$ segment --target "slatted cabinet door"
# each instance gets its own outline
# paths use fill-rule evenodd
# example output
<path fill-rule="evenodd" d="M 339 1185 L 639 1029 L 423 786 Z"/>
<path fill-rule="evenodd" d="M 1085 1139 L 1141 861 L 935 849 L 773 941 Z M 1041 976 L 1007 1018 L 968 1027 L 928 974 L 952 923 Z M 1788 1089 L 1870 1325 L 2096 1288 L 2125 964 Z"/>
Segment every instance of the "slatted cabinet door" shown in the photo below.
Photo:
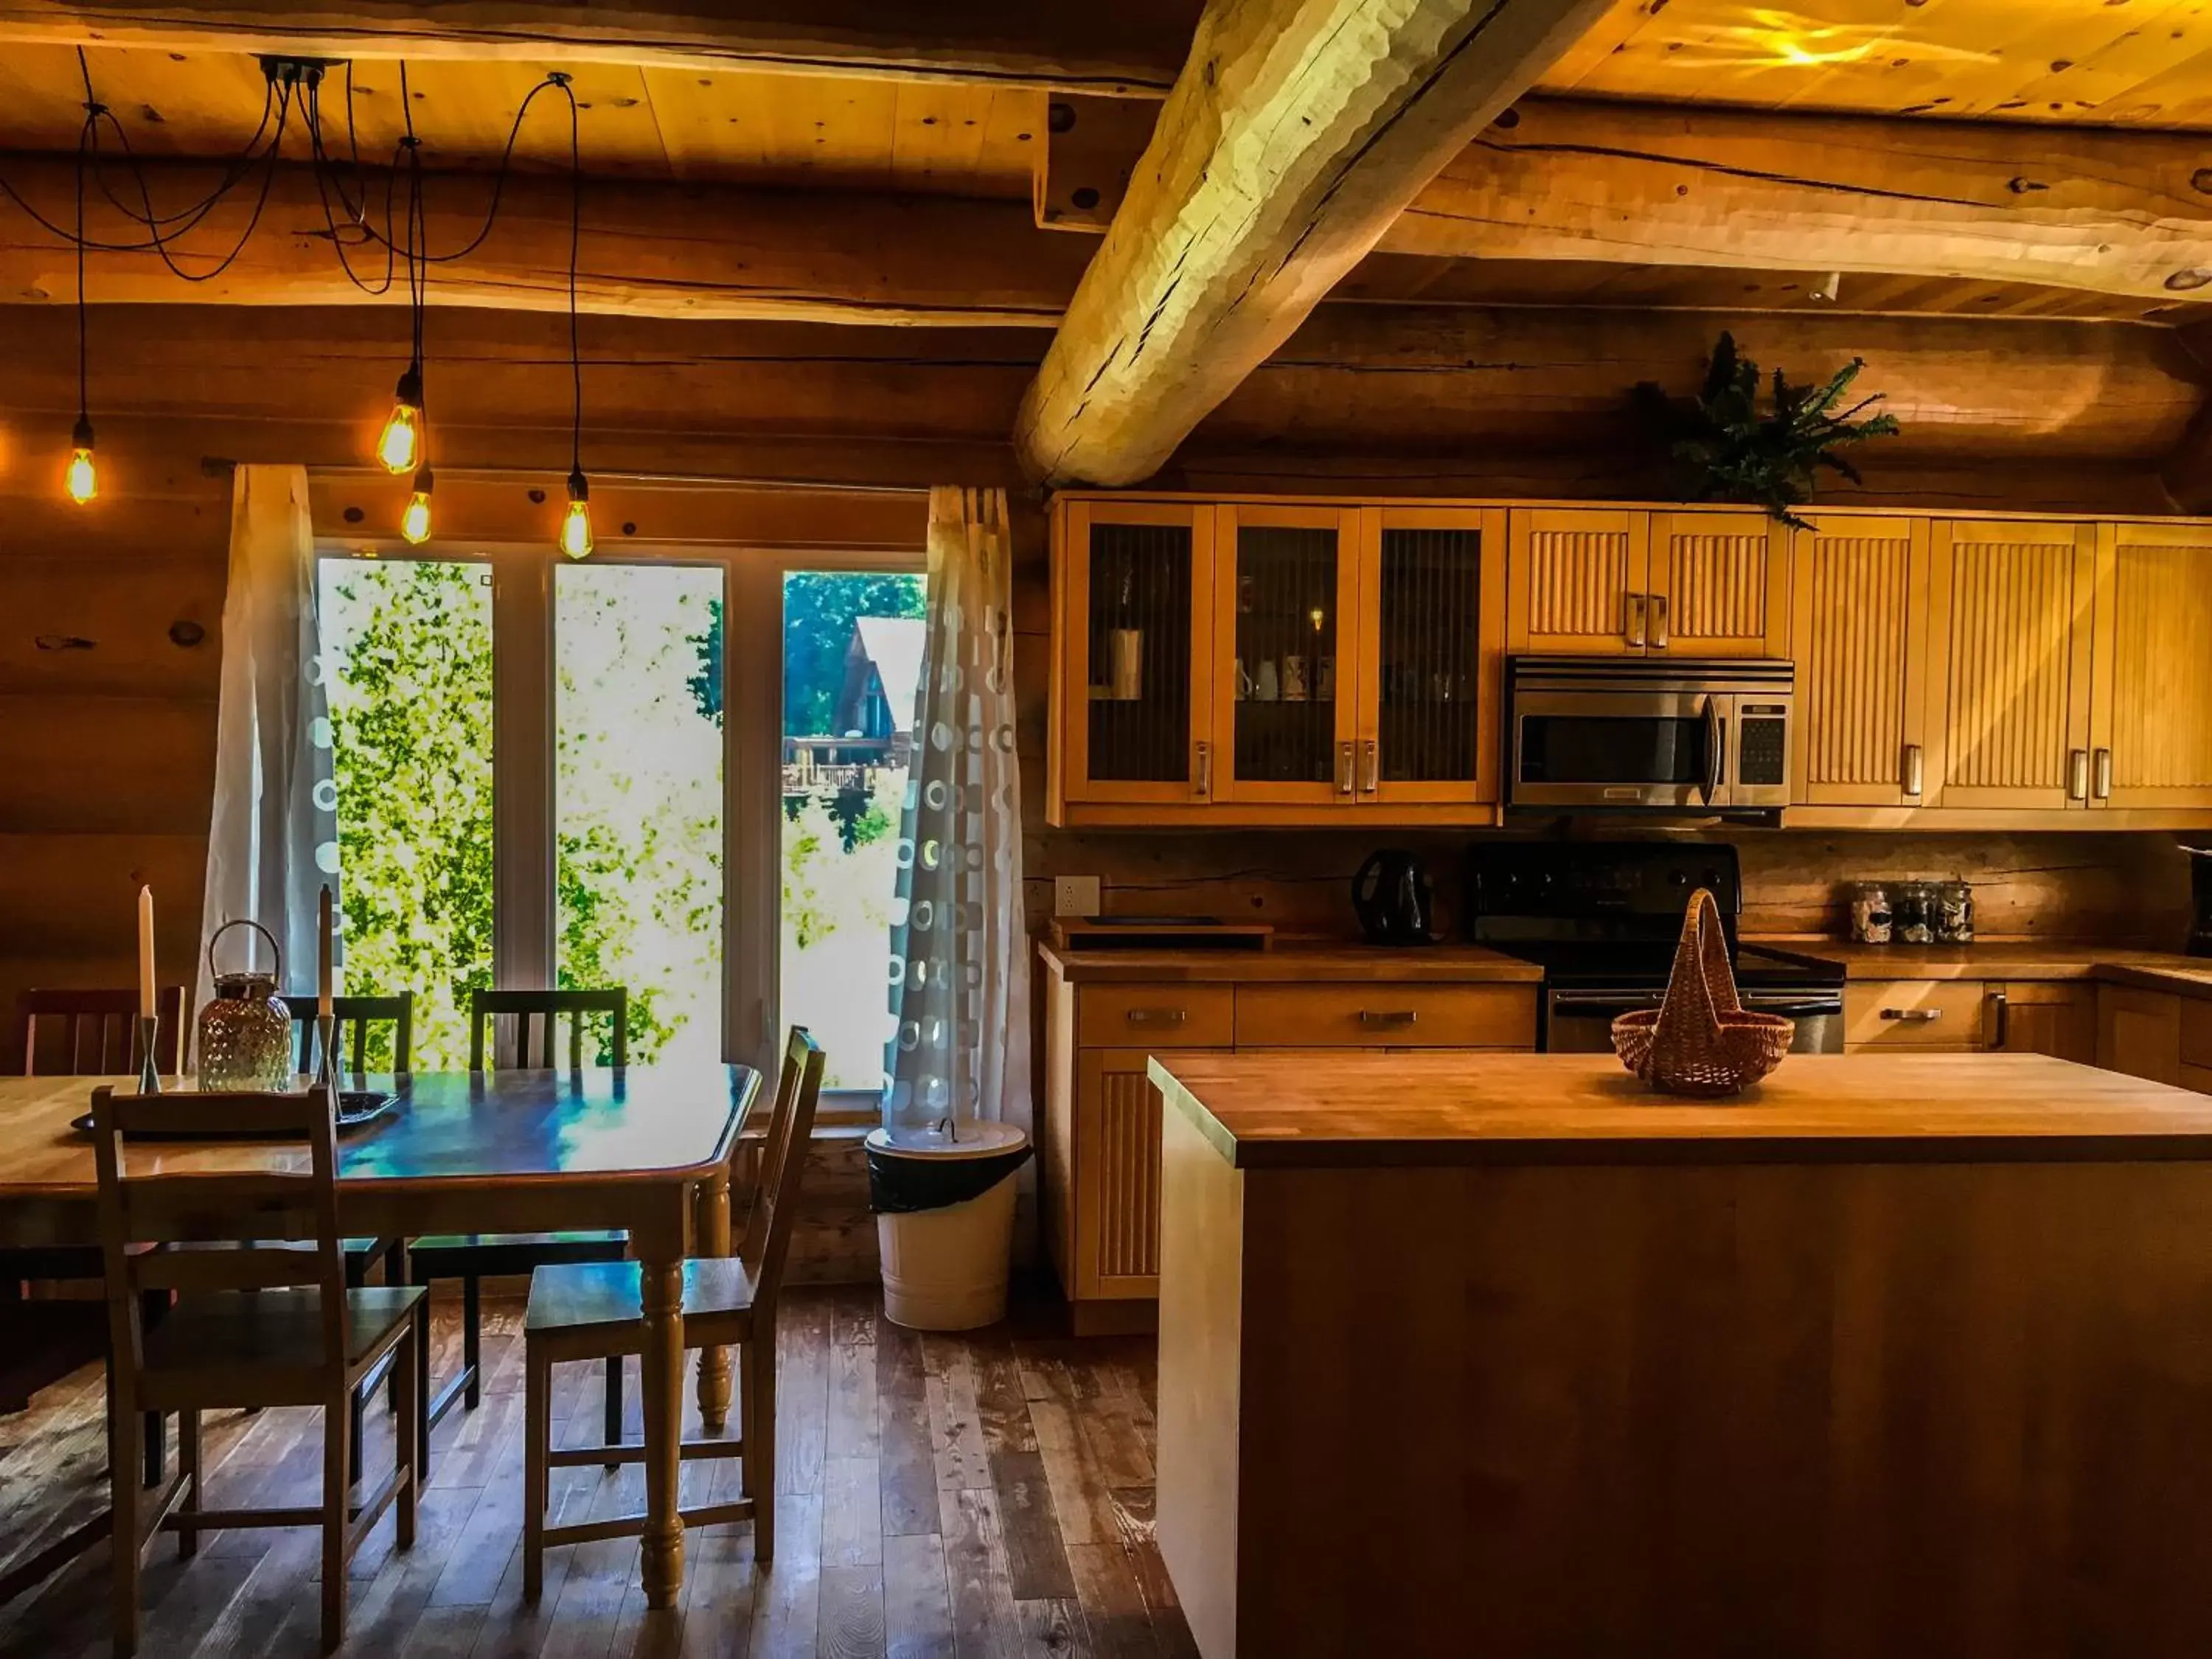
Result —
<path fill-rule="evenodd" d="M 1151 1298 L 1158 1294 L 1162 1097 L 1147 1078 L 1148 1049 L 1083 1049 L 1079 1054 L 1075 1101 L 1074 1283 L 1066 1288 L 1074 1299 Z"/>
<path fill-rule="evenodd" d="M 1648 640 L 1649 513 L 1626 509 L 1527 508 L 1510 512 L 1508 647 L 1513 652 L 1644 655 Z"/>
<path fill-rule="evenodd" d="M 1799 805 L 1911 807 L 1927 805 L 1925 677 L 1929 550 L 1927 525 L 1911 518 L 1860 519 L 1814 515 L 1793 539 L 1791 585 L 1801 735 L 1795 749 L 1792 800 Z"/>
<path fill-rule="evenodd" d="M 1216 509 L 1213 688 L 1214 799 L 1240 804 L 1352 808 L 1357 803 L 1358 669 L 1361 633 L 1358 509 L 1326 507 L 1275 507 L 1224 504 Z"/>
<path fill-rule="evenodd" d="M 2105 527 L 2099 552 L 2095 688 L 2092 708 L 2092 808 L 2212 809 L 2212 527 L 2122 523 Z"/>
<path fill-rule="evenodd" d="M 1930 804 L 1948 809 L 2052 810 L 2086 806 L 2090 791 L 2090 678 L 2096 562 L 2095 527 L 2060 522 L 1946 520 L 1934 526 L 1929 599 Z"/>
<path fill-rule="evenodd" d="M 1761 511 L 1684 511 L 1652 514 L 1650 520 L 1647 654 L 1724 659 L 1785 657 L 1789 654 L 1790 534 L 1788 527 Z"/>
<path fill-rule="evenodd" d="M 1099 502 L 1076 501 L 1061 504 L 1054 572 L 1062 592 L 1054 613 L 1059 665 L 1053 682 L 1063 761 L 1056 775 L 1058 801 L 1188 805 L 1209 799 L 1214 777 L 1212 733 L 1215 507 L 1206 503 Z"/>
<path fill-rule="evenodd" d="M 1363 509 L 1360 526 L 1360 651 L 1357 791 L 1362 805 L 1447 805 L 1488 803 L 1498 799 L 1502 664 L 1505 633 L 1506 514 L 1504 509 L 1391 507 Z"/>

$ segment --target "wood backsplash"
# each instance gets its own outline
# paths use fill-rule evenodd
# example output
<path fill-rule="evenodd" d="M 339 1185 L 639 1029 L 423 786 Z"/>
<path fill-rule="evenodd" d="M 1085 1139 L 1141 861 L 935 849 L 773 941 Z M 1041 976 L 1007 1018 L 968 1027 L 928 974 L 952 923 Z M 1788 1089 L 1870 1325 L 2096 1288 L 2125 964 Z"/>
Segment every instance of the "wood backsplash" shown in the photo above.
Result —
<path fill-rule="evenodd" d="M 1973 884 L 1980 936 L 2099 939 L 2178 948 L 2186 929 L 2189 872 L 2171 836 L 2143 833 L 1966 835 L 1782 831 L 1684 837 L 1730 841 L 1739 848 L 1746 887 L 1743 930 L 1759 934 L 1839 935 L 1845 931 L 1848 884 L 1859 879 L 1963 878 Z M 1108 914 L 1206 915 L 1273 923 L 1283 934 L 1347 938 L 1356 932 L 1347 895 L 1352 873 L 1376 846 L 1402 846 L 1425 858 L 1436 884 L 1443 926 L 1456 933 L 1465 849 L 1480 837 L 1472 832 L 1223 831 L 1189 834 L 1039 831 L 1027 837 L 1024 866 L 1031 926 L 1041 928 L 1050 915 L 1052 877 L 1063 873 L 1102 875 Z"/>

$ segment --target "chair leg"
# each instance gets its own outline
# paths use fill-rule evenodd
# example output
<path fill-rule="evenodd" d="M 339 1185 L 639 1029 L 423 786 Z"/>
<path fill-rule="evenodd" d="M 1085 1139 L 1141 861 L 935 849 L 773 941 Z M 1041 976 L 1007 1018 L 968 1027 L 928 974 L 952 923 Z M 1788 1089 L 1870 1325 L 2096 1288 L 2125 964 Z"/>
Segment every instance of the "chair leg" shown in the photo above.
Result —
<path fill-rule="evenodd" d="M 138 1544 L 138 1510 L 142 1419 L 135 1411 L 114 1409 L 112 1403 L 109 1413 L 112 1540 L 113 1650 L 118 1659 L 130 1659 L 136 1654 L 140 1630 L 140 1561 Z"/>
<path fill-rule="evenodd" d="M 429 1414 L 432 1391 L 430 1377 L 431 1330 L 430 1298 L 427 1293 L 417 1306 L 414 1339 L 413 1366 L 416 1378 L 414 1413 L 416 1425 L 416 1453 L 418 1473 L 426 1480 L 430 1464 L 431 1424 Z"/>
<path fill-rule="evenodd" d="M 399 1548 L 410 1549 L 415 1540 L 417 1498 L 421 1485 L 418 1435 L 419 1414 L 414 1395 L 418 1376 L 414 1351 L 420 1333 L 416 1322 L 411 1319 L 389 1366 L 395 1401 L 394 1429 L 400 1485 L 397 1496 L 396 1538 Z"/>
<path fill-rule="evenodd" d="M 609 1447 L 618 1445 L 623 1442 L 624 1413 L 623 1405 L 624 1362 L 621 1356 L 611 1356 L 605 1360 L 604 1441 Z M 604 1467 L 611 1472 L 621 1467 L 617 1462 L 609 1462 Z"/>
<path fill-rule="evenodd" d="M 526 1463 L 524 1530 L 525 1601 L 535 1603 L 542 1593 L 544 1516 L 550 1498 L 549 1480 L 550 1363 L 539 1343 L 526 1336 Z"/>
<path fill-rule="evenodd" d="M 179 1466 L 188 1509 L 196 1510 L 206 1508 L 202 1490 L 202 1454 L 200 1413 L 188 1408 L 179 1413 Z M 198 1553 L 199 1528 L 182 1523 L 179 1528 L 179 1556 L 189 1559 Z"/>
<path fill-rule="evenodd" d="M 142 1439 L 142 1484 L 148 1490 L 157 1488 L 162 1484 L 166 1470 L 166 1419 L 161 1413 L 149 1412 L 144 1413 Z"/>
<path fill-rule="evenodd" d="M 408 1276 L 404 1240 L 393 1240 L 382 1256 L 384 1285 L 398 1287 L 406 1283 Z M 402 1389 L 396 1370 L 387 1377 L 386 1392 L 388 1407 L 395 1412 L 401 1409 L 400 1402 Z"/>
<path fill-rule="evenodd" d="M 324 1409 L 324 1472 L 322 1504 L 321 1644 L 324 1653 L 334 1652 L 343 1638 L 347 1569 L 346 1545 L 349 1528 L 349 1443 L 351 1416 L 346 1398 L 326 1401 Z"/>
<path fill-rule="evenodd" d="M 350 1392 L 348 1400 L 349 1484 L 357 1487 L 362 1476 L 362 1443 L 365 1429 L 365 1389 L 356 1388 Z"/>
<path fill-rule="evenodd" d="M 775 1420 L 776 1401 L 776 1338 L 772 1322 L 764 1328 L 756 1328 L 752 1339 L 744 1345 L 745 1364 L 743 1380 L 746 1400 L 741 1468 L 746 1491 L 754 1501 L 755 1559 L 763 1564 L 773 1560 L 776 1486 Z"/>
<path fill-rule="evenodd" d="M 477 1410 L 481 1403 L 481 1379 L 480 1280 L 472 1275 L 464 1280 L 464 1339 L 465 1410 Z"/>

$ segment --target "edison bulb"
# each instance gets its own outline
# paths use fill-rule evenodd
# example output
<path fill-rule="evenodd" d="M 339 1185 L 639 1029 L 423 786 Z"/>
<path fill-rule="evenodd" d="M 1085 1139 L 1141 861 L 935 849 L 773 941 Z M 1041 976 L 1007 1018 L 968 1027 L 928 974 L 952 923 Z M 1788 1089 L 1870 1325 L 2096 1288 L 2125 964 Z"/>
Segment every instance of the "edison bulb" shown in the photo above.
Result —
<path fill-rule="evenodd" d="M 98 495 L 98 480 L 94 452 L 94 434 L 88 419 L 80 416 L 72 434 L 72 453 L 65 471 L 65 489 L 70 499 L 79 505 L 89 503 Z"/>
<path fill-rule="evenodd" d="M 412 366 L 400 376 L 395 392 L 395 404 L 380 437 L 376 452 L 380 464 L 393 475 L 416 471 L 421 455 L 422 386 L 420 371 Z"/>
<path fill-rule="evenodd" d="M 424 468 L 416 474 L 412 493 L 403 513 L 400 526 L 403 538 L 410 544 L 419 544 L 426 541 L 431 534 L 431 498 L 433 481 L 429 469 Z"/>
<path fill-rule="evenodd" d="M 569 500 L 561 530 L 558 544 L 561 551 L 569 558 L 580 560 L 589 556 L 594 546 L 588 507 L 588 485 L 582 472 L 578 471 L 571 473 L 568 482 Z"/>

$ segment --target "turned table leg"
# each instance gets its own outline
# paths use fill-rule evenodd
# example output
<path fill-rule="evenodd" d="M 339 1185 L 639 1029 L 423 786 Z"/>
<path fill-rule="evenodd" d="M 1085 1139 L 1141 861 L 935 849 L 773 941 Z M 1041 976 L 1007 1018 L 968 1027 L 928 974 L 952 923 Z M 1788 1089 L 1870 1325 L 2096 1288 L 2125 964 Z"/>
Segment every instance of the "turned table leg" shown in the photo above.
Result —
<path fill-rule="evenodd" d="M 732 1355 L 727 1346 L 708 1346 L 700 1352 L 696 1396 L 702 1424 L 708 1433 L 720 1433 L 726 1426 L 732 1401 Z M 727 1172 L 702 1185 L 697 1194 L 696 1254 L 702 1256 L 728 1256 L 732 1249 L 731 1200 Z"/>
<path fill-rule="evenodd" d="M 641 1366 L 647 1513 L 641 1545 L 641 1583 L 650 1608 L 676 1606 L 684 1580 L 684 1547 L 679 1504 L 679 1480 L 684 1340 L 681 1306 L 683 1272 L 681 1258 L 657 1249 L 641 1261 L 643 1338 Z"/>

